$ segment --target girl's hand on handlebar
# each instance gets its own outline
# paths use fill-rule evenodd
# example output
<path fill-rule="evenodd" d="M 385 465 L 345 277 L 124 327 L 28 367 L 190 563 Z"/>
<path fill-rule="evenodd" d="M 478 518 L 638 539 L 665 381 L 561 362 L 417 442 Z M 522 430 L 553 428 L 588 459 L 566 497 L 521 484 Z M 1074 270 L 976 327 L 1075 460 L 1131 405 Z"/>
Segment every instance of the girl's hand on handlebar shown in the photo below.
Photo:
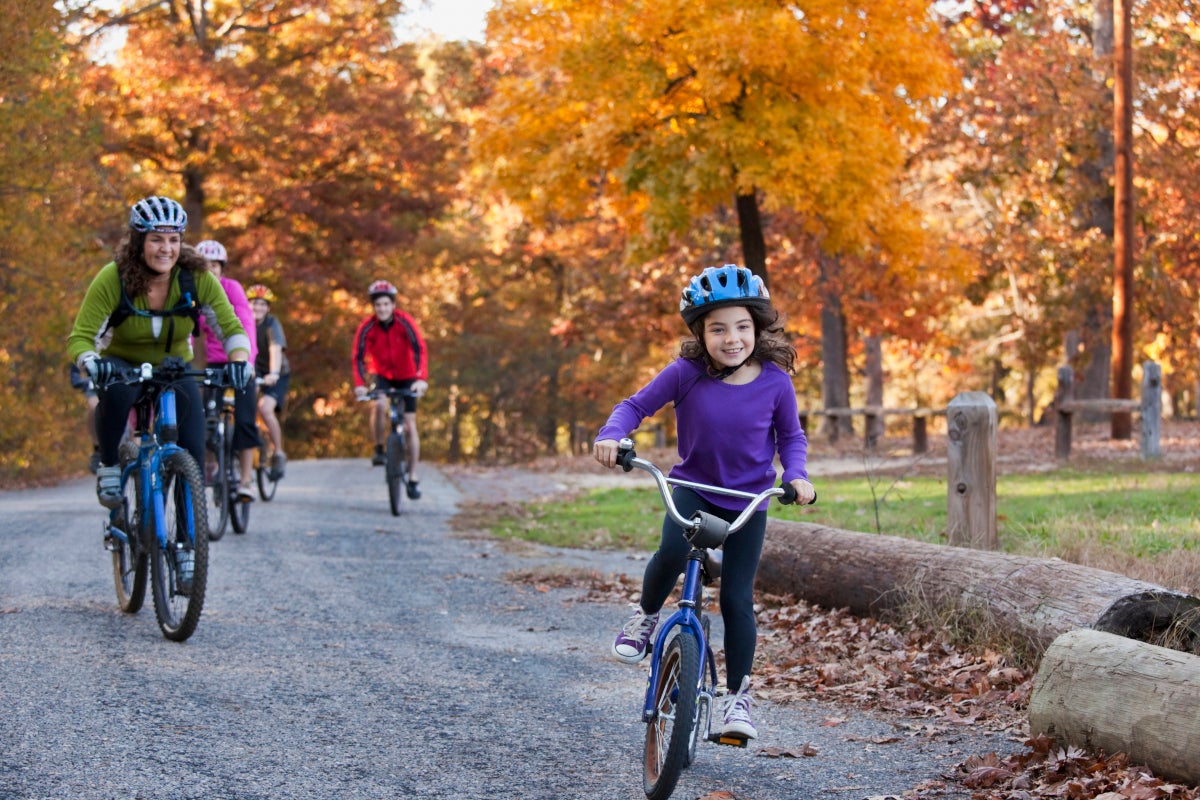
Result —
<path fill-rule="evenodd" d="M 615 467 L 618 453 L 618 441 L 609 439 L 596 441 L 593 446 L 593 454 L 597 461 L 609 468 Z"/>
<path fill-rule="evenodd" d="M 354 393 L 357 400 L 362 400 L 367 397 L 368 391 L 366 386 L 354 386 Z"/>
<path fill-rule="evenodd" d="M 801 478 L 796 478 L 789 482 L 796 491 L 796 498 L 794 502 L 799 505 L 807 505 L 816 502 L 816 490 L 812 483 L 805 479 Z"/>
<path fill-rule="evenodd" d="M 428 384 L 425 380 L 417 379 L 412 386 L 412 390 L 418 398 L 422 397 L 428 389 Z"/>

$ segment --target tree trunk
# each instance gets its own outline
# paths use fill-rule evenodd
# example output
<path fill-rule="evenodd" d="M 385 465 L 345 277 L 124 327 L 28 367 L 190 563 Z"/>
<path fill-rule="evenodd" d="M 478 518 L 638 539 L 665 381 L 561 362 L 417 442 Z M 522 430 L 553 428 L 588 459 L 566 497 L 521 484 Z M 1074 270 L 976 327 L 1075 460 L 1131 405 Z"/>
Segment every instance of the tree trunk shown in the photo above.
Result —
<path fill-rule="evenodd" d="M 1133 283 L 1133 248 L 1134 226 L 1133 163 L 1132 39 L 1131 0 L 1114 0 L 1114 39 L 1115 77 L 1114 100 L 1115 201 L 1112 357 L 1113 398 L 1128 399 L 1132 398 L 1134 288 Z M 1130 439 L 1132 432 L 1132 416 L 1126 412 L 1112 413 L 1111 433 L 1112 439 Z"/>
<path fill-rule="evenodd" d="M 1098 295 L 1093 301 L 1090 288 L 1080 285 L 1088 304 L 1082 331 L 1075 336 L 1068 337 L 1066 362 L 1076 369 L 1080 379 L 1077 394 L 1080 399 L 1101 399 L 1110 397 L 1111 343 L 1111 302 L 1105 304 Z M 1099 231 L 1108 242 L 1112 240 L 1114 228 L 1114 197 L 1111 178 L 1114 166 L 1113 132 L 1110 126 L 1100 124 L 1094 132 L 1098 155 L 1081 166 L 1081 173 L 1087 186 L 1089 199 L 1083 210 L 1087 228 Z M 1094 81 L 1105 87 L 1113 76 L 1113 0 L 1098 0 L 1094 5 L 1092 47 Z M 1108 416 L 1086 411 L 1082 419 L 1089 422 L 1105 421 Z M 1081 369 L 1079 364 L 1081 353 L 1088 359 Z M 1107 95 L 1111 105 L 1111 93 Z"/>
<path fill-rule="evenodd" d="M 1147 765 L 1158 775 L 1192 785 L 1200 782 L 1200 657 L 1096 631 L 1078 630 L 1058 636 L 1043 656 L 1034 683 L 1029 710 L 1030 734 L 1045 734 L 1063 744 L 1081 747 L 1093 752 L 1126 753 L 1133 763 Z"/>
<path fill-rule="evenodd" d="M 866 336 L 864 341 L 865 353 L 865 376 L 866 386 L 865 397 L 867 406 L 883 406 L 884 388 L 884 376 L 882 346 L 882 338 L 874 333 Z M 866 416 L 867 429 L 865 434 L 867 449 L 874 450 L 886 431 L 885 416 L 881 414 L 877 416 Z"/>
<path fill-rule="evenodd" d="M 849 380 L 845 317 L 841 297 L 840 265 L 837 257 L 823 253 L 819 256 L 819 295 L 821 299 L 821 348 L 823 367 L 822 384 L 824 409 L 849 407 Z M 853 436 L 853 424 L 850 417 L 836 417 L 824 416 L 819 430 L 831 440 L 836 440 L 842 432 Z"/>
<path fill-rule="evenodd" d="M 757 578 L 757 588 L 764 592 L 792 596 L 828 608 L 848 608 L 853 614 L 868 615 L 902 608 L 914 602 L 938 611 L 948 610 L 976 616 L 982 611 L 1003 630 L 1028 643 L 1036 651 L 1043 651 L 1061 633 L 1088 627 L 1140 640 L 1153 640 L 1172 627 L 1182 624 L 1186 638 L 1200 637 L 1200 623 L 1195 622 L 1200 599 L 1117 574 L 1052 559 L 1039 559 L 919 542 L 898 537 L 853 532 L 804 523 L 770 520 Z"/>
<path fill-rule="evenodd" d="M 769 290 L 770 282 L 765 261 L 766 257 L 766 246 L 756 193 L 745 195 L 737 195 L 736 200 L 736 207 L 738 218 L 744 265 L 761 278 Z"/>

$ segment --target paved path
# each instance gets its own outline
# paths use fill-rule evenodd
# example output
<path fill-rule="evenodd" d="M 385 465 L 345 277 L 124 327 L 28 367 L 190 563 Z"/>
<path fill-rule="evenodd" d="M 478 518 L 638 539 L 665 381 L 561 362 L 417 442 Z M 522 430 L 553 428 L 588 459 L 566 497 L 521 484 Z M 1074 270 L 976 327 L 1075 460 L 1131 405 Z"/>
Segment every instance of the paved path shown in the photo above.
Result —
<path fill-rule="evenodd" d="M 431 466 L 424 471 L 425 497 L 396 519 L 388 513 L 382 475 L 361 460 L 294 461 L 274 503 L 255 503 L 247 535 L 228 534 L 214 545 L 208 599 L 197 633 L 183 645 L 162 639 L 149 606 L 135 616 L 115 608 L 108 555 L 101 548 L 101 515 L 90 480 L 0 495 L 0 800 L 188 798 L 258 800 L 373 798 L 640 798 L 641 727 L 637 718 L 645 671 L 610 661 L 604 651 L 624 608 L 580 601 L 574 590 L 538 591 L 505 578 L 512 571 L 540 564 L 589 563 L 639 574 L 643 563 L 624 556 L 527 549 L 515 553 L 490 540 L 452 533 L 448 521 L 463 500 L 503 496 L 482 475 L 460 487 Z M 896 795 L 949 771 L 967 755 L 1018 746 L 968 731 L 935 740 L 916 735 L 900 721 L 814 704 L 782 707 L 764 702 L 755 714 L 763 737 L 748 750 L 706 746 L 675 792 L 676 798 L 696 798 L 723 790 L 743 799 L 858 798 Z M 817 750 L 812 758 L 756 758 L 766 748 L 799 749 L 808 742 Z M 835 729 L 821 725 L 830 715 L 849 718 Z M 969 797 L 954 788 L 940 797 Z"/>

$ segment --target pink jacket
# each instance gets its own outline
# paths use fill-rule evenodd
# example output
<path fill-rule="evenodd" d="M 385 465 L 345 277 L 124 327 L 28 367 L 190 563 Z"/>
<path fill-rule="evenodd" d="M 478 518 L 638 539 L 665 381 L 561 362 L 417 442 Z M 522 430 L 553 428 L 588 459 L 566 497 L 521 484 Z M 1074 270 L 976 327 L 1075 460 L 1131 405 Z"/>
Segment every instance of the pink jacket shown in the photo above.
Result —
<path fill-rule="evenodd" d="M 219 280 L 240 322 L 247 332 L 254 331 L 256 325 L 253 313 L 242 286 L 237 280 L 222 276 Z M 227 360 L 227 356 L 221 342 L 213 333 L 203 314 L 200 318 L 200 328 L 205 347 L 208 364 L 224 364 Z M 249 362 L 253 364 L 257 356 L 257 344 L 253 333 L 249 335 L 251 352 Z"/>

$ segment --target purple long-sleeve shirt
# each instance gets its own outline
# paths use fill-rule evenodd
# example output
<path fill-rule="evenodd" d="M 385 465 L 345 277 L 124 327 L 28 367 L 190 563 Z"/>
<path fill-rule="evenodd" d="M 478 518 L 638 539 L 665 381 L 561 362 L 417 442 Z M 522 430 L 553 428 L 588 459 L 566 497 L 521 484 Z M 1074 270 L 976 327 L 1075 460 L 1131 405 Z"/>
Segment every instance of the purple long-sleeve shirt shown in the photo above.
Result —
<path fill-rule="evenodd" d="M 669 472 L 672 478 L 757 493 L 775 484 L 774 456 L 778 452 L 783 469 L 783 482 L 806 477 L 807 439 L 799 421 L 795 392 L 788 374 L 772 362 L 764 362 L 761 374 L 749 384 L 732 385 L 710 377 L 700 361 L 679 358 L 672 362 L 638 392 L 617 404 L 596 438 L 618 440 L 631 434 L 644 420 L 672 401 L 675 405 L 680 462 Z M 744 506 L 735 498 L 702 492 L 706 499 L 720 507 L 738 510 Z"/>

